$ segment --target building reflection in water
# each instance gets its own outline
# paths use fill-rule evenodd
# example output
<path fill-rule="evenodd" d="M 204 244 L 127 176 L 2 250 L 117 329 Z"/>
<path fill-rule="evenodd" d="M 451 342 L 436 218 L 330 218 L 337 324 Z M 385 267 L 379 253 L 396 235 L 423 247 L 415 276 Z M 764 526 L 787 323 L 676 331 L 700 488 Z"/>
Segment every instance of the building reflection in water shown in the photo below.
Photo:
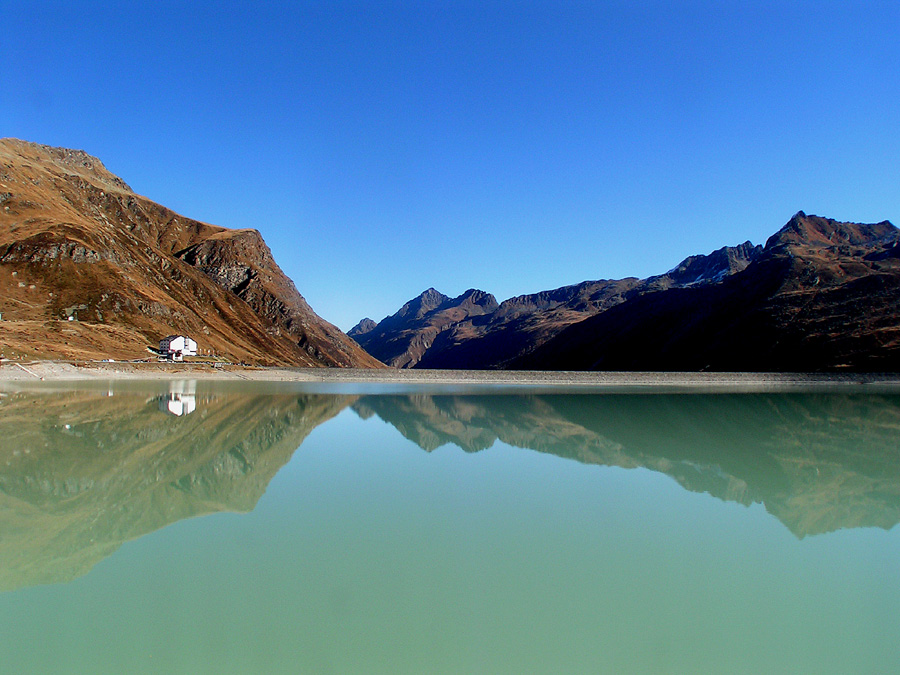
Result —
<path fill-rule="evenodd" d="M 159 397 L 158 402 L 159 410 L 168 414 L 181 417 L 190 414 L 196 410 L 197 401 L 196 400 L 196 380 L 177 380 L 169 383 L 169 393 Z"/>

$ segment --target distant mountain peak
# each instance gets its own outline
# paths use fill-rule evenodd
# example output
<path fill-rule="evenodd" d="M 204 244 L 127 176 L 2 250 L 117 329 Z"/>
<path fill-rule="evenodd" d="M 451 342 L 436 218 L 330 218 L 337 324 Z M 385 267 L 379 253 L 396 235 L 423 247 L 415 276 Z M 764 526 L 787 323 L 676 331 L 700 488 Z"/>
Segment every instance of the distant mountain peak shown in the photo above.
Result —
<path fill-rule="evenodd" d="M 800 211 L 766 242 L 766 250 L 781 246 L 802 246 L 818 248 L 832 248 L 838 246 L 869 246 L 881 241 L 890 242 L 897 238 L 900 233 L 893 224 L 886 220 L 872 224 L 839 221 L 829 218 L 812 215 Z"/>
<path fill-rule="evenodd" d="M 494 309 L 500 305 L 493 294 L 477 289 L 471 288 L 456 298 L 451 301 L 451 304 L 462 306 L 478 306 L 484 308 L 489 308 Z"/>
<path fill-rule="evenodd" d="M 409 301 L 397 312 L 374 326 L 360 325 L 351 330 L 350 335 L 365 349 L 387 364 L 396 367 L 415 367 L 435 343 L 447 338 L 460 324 L 473 317 L 479 317 L 494 312 L 499 305 L 492 294 L 473 288 L 469 289 L 456 298 L 451 298 L 433 289 L 429 288 L 418 296 Z"/>
<path fill-rule="evenodd" d="M 368 317 L 366 317 L 356 324 L 348 333 L 349 336 L 354 338 L 361 335 L 364 335 L 372 331 L 377 325 L 375 321 Z"/>
<path fill-rule="evenodd" d="M 394 316 L 401 318 L 413 317 L 420 318 L 430 311 L 435 309 L 451 299 L 432 287 L 423 292 L 415 298 L 404 304 L 401 308 Z"/>

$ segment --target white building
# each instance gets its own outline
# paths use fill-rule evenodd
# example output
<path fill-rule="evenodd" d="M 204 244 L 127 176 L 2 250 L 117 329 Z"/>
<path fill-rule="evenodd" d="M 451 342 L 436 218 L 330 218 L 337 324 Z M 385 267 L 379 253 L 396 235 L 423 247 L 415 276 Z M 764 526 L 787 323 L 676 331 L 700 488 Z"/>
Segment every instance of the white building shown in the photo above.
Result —
<path fill-rule="evenodd" d="M 159 352 L 162 356 L 174 361 L 182 361 L 184 356 L 195 356 L 197 353 L 197 343 L 192 339 L 186 336 L 180 335 L 172 335 L 160 340 Z"/>

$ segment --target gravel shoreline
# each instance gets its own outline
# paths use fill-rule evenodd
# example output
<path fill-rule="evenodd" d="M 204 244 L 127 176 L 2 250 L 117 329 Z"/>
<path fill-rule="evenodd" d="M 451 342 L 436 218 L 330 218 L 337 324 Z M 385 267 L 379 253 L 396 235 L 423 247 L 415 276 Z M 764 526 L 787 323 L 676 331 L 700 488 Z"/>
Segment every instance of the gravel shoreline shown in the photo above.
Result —
<path fill-rule="evenodd" d="M 105 381 L 112 380 L 191 380 L 314 383 L 344 385 L 445 385 L 558 388 L 580 390 L 637 390 L 780 391 L 822 389 L 859 389 L 900 393 L 900 374 L 842 373 L 705 373 L 645 372 L 486 371 L 310 368 L 268 368 L 233 366 L 215 367 L 209 364 L 86 362 L 74 363 L 47 361 L 21 363 L 5 361 L 0 366 L 0 383 Z"/>

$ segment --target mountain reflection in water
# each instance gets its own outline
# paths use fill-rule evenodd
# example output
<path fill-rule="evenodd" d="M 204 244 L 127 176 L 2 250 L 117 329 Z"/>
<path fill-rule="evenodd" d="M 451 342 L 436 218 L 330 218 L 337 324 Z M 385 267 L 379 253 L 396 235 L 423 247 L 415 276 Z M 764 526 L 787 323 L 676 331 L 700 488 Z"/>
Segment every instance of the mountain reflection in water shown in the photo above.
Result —
<path fill-rule="evenodd" d="M 252 511 L 273 477 L 312 429 L 335 415 L 353 400 L 337 396 L 261 395 L 189 395 L 194 413 L 172 415 L 168 405 L 174 392 L 150 396 L 132 393 L 79 392 L 7 395 L 0 409 L 0 590 L 65 581 L 81 576 L 125 542 L 181 519 L 222 511 Z"/>
<path fill-rule="evenodd" d="M 798 537 L 849 527 L 879 527 L 888 529 L 900 521 L 900 397 L 875 395 L 640 395 L 602 396 L 572 395 L 514 396 L 441 396 L 363 397 L 353 407 L 362 417 L 377 415 L 428 452 L 449 442 L 469 452 L 487 449 L 497 441 L 591 464 L 629 468 L 642 467 L 671 476 L 686 489 L 745 504 L 760 502 Z"/>
<path fill-rule="evenodd" d="M 893 527 L 900 519 L 900 398 L 892 396 L 836 395 L 402 395 L 343 396 L 289 393 L 196 393 L 192 387 L 162 394 L 77 392 L 7 394 L 0 404 L 0 590 L 65 581 L 81 576 L 125 542 L 181 519 L 215 512 L 252 510 L 277 472 L 314 428 L 349 406 L 363 419 L 378 416 L 427 452 L 451 443 L 471 453 L 489 448 L 497 441 L 590 464 L 648 469 L 671 476 L 686 489 L 745 504 L 760 502 L 798 537 L 851 527 Z"/>

